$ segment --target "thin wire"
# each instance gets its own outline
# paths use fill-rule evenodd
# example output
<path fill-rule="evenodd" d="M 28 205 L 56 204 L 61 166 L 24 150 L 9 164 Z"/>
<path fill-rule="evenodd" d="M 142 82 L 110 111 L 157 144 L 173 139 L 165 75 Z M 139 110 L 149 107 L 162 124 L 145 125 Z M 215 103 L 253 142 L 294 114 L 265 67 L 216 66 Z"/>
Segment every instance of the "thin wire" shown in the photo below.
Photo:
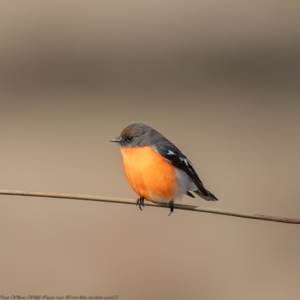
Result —
<path fill-rule="evenodd" d="M 113 197 L 86 195 L 71 194 L 57 193 L 35 192 L 22 191 L 16 190 L 0 190 L 0 195 L 25 196 L 38 197 L 57 198 L 78 200 L 87 201 L 96 201 L 112 203 L 127 204 L 136 205 L 136 200 L 123 198 Z M 174 204 L 174 208 L 177 209 L 199 212 L 217 214 L 230 216 L 235 217 L 246 218 L 260 220 L 293 224 L 300 224 L 300 219 L 289 218 L 272 216 L 257 214 L 242 213 L 242 212 L 227 211 L 220 209 L 206 208 L 195 206 L 179 204 Z M 145 206 L 160 207 L 169 207 L 168 204 L 157 204 L 149 201 L 145 201 Z"/>

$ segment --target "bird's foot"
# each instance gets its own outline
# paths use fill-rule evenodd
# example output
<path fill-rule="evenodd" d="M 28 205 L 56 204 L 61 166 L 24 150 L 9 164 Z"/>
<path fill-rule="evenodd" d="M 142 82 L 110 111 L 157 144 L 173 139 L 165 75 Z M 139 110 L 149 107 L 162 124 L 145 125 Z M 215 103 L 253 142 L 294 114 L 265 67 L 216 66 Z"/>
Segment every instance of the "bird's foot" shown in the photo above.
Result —
<path fill-rule="evenodd" d="M 142 209 L 144 206 L 144 198 L 142 197 L 140 197 L 137 199 L 136 206 L 140 206 L 139 207 L 141 211 L 144 209 Z"/>
<path fill-rule="evenodd" d="M 170 203 L 169 204 L 170 212 L 168 216 L 169 216 L 173 213 L 174 209 L 174 201 L 172 200 L 168 202 Z"/>

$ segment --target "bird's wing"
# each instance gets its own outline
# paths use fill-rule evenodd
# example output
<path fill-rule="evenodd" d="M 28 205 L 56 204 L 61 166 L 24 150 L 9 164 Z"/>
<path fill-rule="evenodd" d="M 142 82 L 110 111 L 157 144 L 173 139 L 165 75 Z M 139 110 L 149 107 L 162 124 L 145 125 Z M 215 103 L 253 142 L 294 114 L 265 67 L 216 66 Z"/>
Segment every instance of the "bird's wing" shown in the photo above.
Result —
<path fill-rule="evenodd" d="M 182 154 L 180 150 L 172 143 L 165 138 L 164 141 L 160 143 L 156 143 L 156 151 L 171 163 L 177 168 L 182 170 L 187 173 L 194 183 L 198 189 L 198 191 L 195 191 L 197 194 L 207 200 L 218 200 L 212 193 L 205 189 L 205 188 L 197 173 L 192 164 L 184 154 Z"/>

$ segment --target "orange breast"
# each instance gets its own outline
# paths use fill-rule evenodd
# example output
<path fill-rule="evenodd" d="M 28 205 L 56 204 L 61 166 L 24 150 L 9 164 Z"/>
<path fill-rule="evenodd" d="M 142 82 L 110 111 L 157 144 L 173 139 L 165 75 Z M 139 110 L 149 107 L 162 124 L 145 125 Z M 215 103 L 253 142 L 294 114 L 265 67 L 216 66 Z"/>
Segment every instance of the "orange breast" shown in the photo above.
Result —
<path fill-rule="evenodd" d="M 142 147 L 121 147 L 124 171 L 128 181 L 131 186 L 136 193 L 148 200 L 169 200 L 173 199 L 175 192 L 176 178 L 174 168 L 169 162 L 156 152 L 149 146 L 144 146 Z"/>

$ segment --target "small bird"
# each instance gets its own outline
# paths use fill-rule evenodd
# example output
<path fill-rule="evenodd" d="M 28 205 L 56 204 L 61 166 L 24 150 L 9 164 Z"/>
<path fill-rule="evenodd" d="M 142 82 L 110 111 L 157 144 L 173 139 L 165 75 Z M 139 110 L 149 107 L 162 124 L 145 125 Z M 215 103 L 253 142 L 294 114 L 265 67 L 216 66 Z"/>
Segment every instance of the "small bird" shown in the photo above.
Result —
<path fill-rule="evenodd" d="M 133 190 L 140 196 L 137 200 L 137 204 L 141 211 L 144 204 L 144 199 L 158 203 L 169 203 L 170 216 L 174 209 L 174 203 L 180 200 L 184 194 L 189 196 L 195 198 L 191 191 L 208 201 L 214 201 L 218 200 L 215 195 L 206 189 L 199 177 L 192 164 L 188 159 L 175 145 L 154 129 L 146 124 L 141 122 L 133 122 L 124 128 L 119 136 L 110 140 L 112 142 L 116 142 L 120 144 L 124 171 L 127 179 Z"/>

